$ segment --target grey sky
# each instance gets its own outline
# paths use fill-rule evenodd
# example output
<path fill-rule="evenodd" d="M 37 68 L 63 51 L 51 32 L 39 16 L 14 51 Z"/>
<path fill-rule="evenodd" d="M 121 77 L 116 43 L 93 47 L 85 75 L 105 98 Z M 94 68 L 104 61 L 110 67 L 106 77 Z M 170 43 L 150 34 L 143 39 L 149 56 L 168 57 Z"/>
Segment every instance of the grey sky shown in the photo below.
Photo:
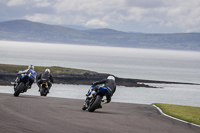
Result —
<path fill-rule="evenodd" d="M 189 32 L 200 32 L 200 0 L 0 0 L 0 21 L 12 20 L 19 19 L 25 19 L 37 22 L 59 25 L 78 25 L 85 26 L 91 28 L 109 28 L 124 31 L 133 32 L 156 33 L 166 33 Z"/>

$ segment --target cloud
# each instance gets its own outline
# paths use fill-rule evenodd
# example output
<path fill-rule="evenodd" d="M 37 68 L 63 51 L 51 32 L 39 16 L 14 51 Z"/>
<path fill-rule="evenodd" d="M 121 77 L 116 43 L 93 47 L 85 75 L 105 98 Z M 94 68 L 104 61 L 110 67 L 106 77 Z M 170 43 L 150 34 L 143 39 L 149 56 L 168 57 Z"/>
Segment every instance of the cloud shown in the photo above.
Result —
<path fill-rule="evenodd" d="M 62 24 L 62 20 L 60 16 L 47 14 L 35 14 L 31 16 L 25 16 L 24 19 L 25 19 L 36 22 L 44 22 L 49 23 L 47 22 L 51 21 L 51 23 Z"/>
<path fill-rule="evenodd" d="M 43 22 L 51 24 L 76 25 L 92 26 L 112 28 L 114 29 L 126 31 L 132 31 L 134 32 L 137 26 L 141 26 L 139 27 L 136 32 L 164 32 L 168 31 L 173 32 L 200 32 L 200 0 L 192 0 L 188 1 L 178 0 L 149 0 L 151 1 L 143 0 L 90 0 L 28 0 L 13 0 L 5 1 L 7 0 L 2 0 L 0 7 L 0 14 L 1 18 L 5 17 L 6 18 L 10 17 L 11 18 L 25 18 L 34 21 Z"/>
<path fill-rule="evenodd" d="M 165 19 L 169 21 L 174 25 L 178 27 L 184 32 L 200 32 L 200 25 L 199 27 L 200 20 L 200 1 L 198 0 L 193 0 L 180 3 L 180 0 L 178 0 L 173 4 L 172 4 L 166 8 L 166 10 Z"/>
<path fill-rule="evenodd" d="M 129 21 L 141 23 L 144 25 L 147 25 L 148 28 L 161 28 L 165 27 L 172 28 L 176 27 L 180 29 L 181 32 L 200 32 L 200 26 L 197 24 L 200 23 L 200 1 L 198 0 L 192 0 L 188 1 L 176 0 L 160 1 L 156 0 L 148 1 L 140 0 L 130 1 L 126 0 L 125 4 L 127 8 L 126 10 L 127 12 L 126 16 L 123 16 L 122 19 Z"/>
<path fill-rule="evenodd" d="M 17 6 L 26 4 L 25 0 L 10 0 L 7 2 L 7 6 Z"/>
<path fill-rule="evenodd" d="M 38 0 L 36 4 L 37 7 L 49 7 L 53 4 L 47 0 Z"/>
<path fill-rule="evenodd" d="M 104 27 L 108 26 L 108 23 L 104 22 L 105 21 L 101 21 L 98 19 L 91 19 L 93 20 L 89 20 L 85 25 L 86 26 L 99 26 Z"/>
<path fill-rule="evenodd" d="M 124 2 L 127 7 L 131 7 L 146 8 L 153 8 L 164 7 L 165 5 L 165 1 L 163 0 L 164 1 L 160 0 L 125 0 Z"/>

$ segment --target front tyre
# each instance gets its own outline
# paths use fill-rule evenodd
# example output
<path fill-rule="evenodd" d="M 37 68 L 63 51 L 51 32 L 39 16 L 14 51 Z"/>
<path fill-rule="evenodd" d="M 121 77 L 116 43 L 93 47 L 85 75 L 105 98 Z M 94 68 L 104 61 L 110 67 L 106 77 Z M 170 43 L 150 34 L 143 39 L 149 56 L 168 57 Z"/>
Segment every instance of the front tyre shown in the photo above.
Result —
<path fill-rule="evenodd" d="M 20 83 L 15 90 L 14 94 L 12 94 L 16 97 L 20 96 L 19 95 L 22 91 L 24 87 L 24 83 L 22 82 L 20 82 Z"/>
<path fill-rule="evenodd" d="M 90 112 L 94 112 L 99 106 L 101 102 L 103 97 L 99 95 L 98 94 L 93 104 L 91 105 L 89 105 L 88 110 Z"/>

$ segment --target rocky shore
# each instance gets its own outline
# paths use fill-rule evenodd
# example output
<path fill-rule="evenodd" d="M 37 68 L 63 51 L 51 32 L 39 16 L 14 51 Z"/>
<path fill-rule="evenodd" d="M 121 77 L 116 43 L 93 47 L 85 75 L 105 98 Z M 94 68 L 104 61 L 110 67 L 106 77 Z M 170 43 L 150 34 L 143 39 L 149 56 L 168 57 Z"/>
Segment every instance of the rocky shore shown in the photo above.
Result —
<path fill-rule="evenodd" d="M 61 84 L 77 84 L 90 85 L 92 82 L 100 80 L 107 77 L 110 74 L 96 73 L 92 73 L 88 71 L 89 72 L 81 73 L 72 73 L 68 74 L 62 73 L 53 73 L 54 83 Z M 0 70 L 0 85 L 11 85 L 11 81 L 12 82 L 16 79 L 17 75 L 17 72 L 5 71 Z M 132 79 L 128 79 L 116 77 L 116 81 L 117 85 L 133 87 L 154 87 L 143 83 L 138 83 L 136 80 Z"/>
<path fill-rule="evenodd" d="M 107 77 L 108 75 L 112 75 L 111 74 L 99 73 L 91 71 L 86 70 L 74 69 L 70 68 L 66 68 L 56 67 L 51 67 L 54 80 L 55 83 L 60 84 L 77 84 L 90 85 L 92 82 L 100 80 Z M 114 76 L 116 77 L 116 84 L 120 86 L 133 87 L 151 87 L 156 88 L 156 87 L 148 85 L 148 83 L 156 83 L 175 84 L 193 84 L 191 83 L 184 83 L 176 82 L 158 81 L 152 80 L 134 79 L 122 78 Z M 22 70 L 24 69 L 20 69 L 20 66 L 14 65 L 0 64 L 0 85 L 11 85 L 11 81 L 12 82 L 16 79 L 18 70 Z M 38 67 L 38 71 L 36 68 L 36 71 L 38 74 L 42 72 L 45 67 Z M 9 67 L 13 69 L 8 69 Z M 27 66 L 22 66 L 25 67 Z"/>

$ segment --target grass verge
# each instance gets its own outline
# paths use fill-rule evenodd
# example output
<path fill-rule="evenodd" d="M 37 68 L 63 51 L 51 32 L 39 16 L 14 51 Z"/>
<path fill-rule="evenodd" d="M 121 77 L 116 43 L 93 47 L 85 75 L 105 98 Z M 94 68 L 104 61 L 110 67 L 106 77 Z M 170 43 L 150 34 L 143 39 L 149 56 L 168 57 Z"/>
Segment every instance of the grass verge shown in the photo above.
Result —
<path fill-rule="evenodd" d="M 68 68 L 56 66 L 35 66 L 35 71 L 39 71 L 41 72 L 45 70 L 47 68 L 49 68 L 50 69 L 52 73 L 58 73 L 71 74 L 69 73 L 77 74 L 89 72 L 92 73 L 97 73 L 95 72 L 89 71 L 80 69 Z M 0 70 L 14 72 L 18 72 L 20 70 L 24 70 L 28 68 L 28 65 L 18 65 L 4 64 L 0 64 Z"/>
<path fill-rule="evenodd" d="M 185 121 L 199 125 L 200 125 L 200 107 L 187 106 L 179 105 L 168 104 L 158 103 L 153 103 L 153 105 L 155 105 L 161 109 L 164 113 L 171 116 Z"/>

